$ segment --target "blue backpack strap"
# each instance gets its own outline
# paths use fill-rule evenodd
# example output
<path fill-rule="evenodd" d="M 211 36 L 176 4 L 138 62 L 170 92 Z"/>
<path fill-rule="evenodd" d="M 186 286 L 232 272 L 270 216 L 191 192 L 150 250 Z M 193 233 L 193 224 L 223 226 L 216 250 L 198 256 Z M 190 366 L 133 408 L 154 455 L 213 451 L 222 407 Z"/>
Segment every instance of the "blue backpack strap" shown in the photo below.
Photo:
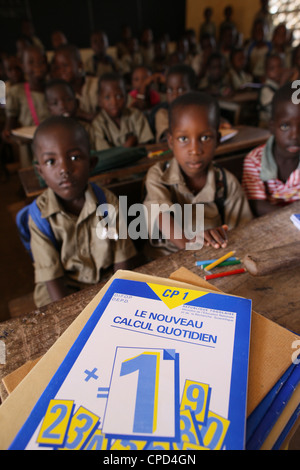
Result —
<path fill-rule="evenodd" d="M 26 206 L 19 211 L 16 216 L 16 224 L 19 231 L 20 237 L 23 244 L 25 248 L 29 253 L 32 257 L 30 241 L 31 240 L 31 236 L 29 228 L 29 214 L 40 231 L 51 240 L 56 249 L 58 249 L 58 244 L 53 233 L 52 229 L 48 220 L 44 218 L 42 218 L 40 210 L 37 205 L 35 199 L 32 203 Z"/>
<path fill-rule="evenodd" d="M 92 182 L 90 183 L 97 198 L 99 205 L 106 204 L 107 203 L 105 194 L 102 188 L 101 188 L 96 184 Z M 104 216 L 105 218 L 108 214 L 107 208 L 104 212 Z"/>
<path fill-rule="evenodd" d="M 29 206 L 29 214 L 39 230 L 46 236 L 47 236 L 51 241 L 57 250 L 58 248 L 58 244 L 50 224 L 49 221 L 41 216 L 41 212 L 36 203 L 35 199 Z"/>

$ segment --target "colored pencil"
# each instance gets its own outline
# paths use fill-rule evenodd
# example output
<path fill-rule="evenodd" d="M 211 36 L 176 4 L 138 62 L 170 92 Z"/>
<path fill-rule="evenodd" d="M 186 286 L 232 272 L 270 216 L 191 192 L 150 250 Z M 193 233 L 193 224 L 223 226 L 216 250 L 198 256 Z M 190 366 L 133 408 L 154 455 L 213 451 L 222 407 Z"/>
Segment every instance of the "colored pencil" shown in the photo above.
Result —
<path fill-rule="evenodd" d="M 229 266 L 239 264 L 241 264 L 241 261 L 238 259 L 234 260 L 230 260 L 232 261 L 228 260 L 223 262 L 218 265 L 218 267 Z M 201 265 L 201 268 L 204 269 L 205 269 L 207 265 L 208 267 L 208 263 Z"/>
<path fill-rule="evenodd" d="M 246 272 L 245 268 L 240 268 L 242 269 L 238 269 L 224 272 L 213 274 L 207 275 L 205 276 L 205 280 L 213 279 L 215 278 L 224 277 L 226 276 L 238 274 Z"/>
<path fill-rule="evenodd" d="M 204 265 L 208 264 L 207 265 L 216 261 L 218 260 L 216 259 L 212 259 L 210 260 L 200 260 L 196 261 L 196 266 L 200 266 Z M 238 259 L 239 258 L 233 257 L 231 257 L 226 260 L 228 261 L 234 261 Z"/>
<path fill-rule="evenodd" d="M 222 262 L 226 260 L 235 254 L 235 251 L 230 251 L 232 252 L 229 252 L 225 255 L 221 257 L 217 260 L 211 263 L 210 265 L 206 266 L 205 270 L 208 271 L 218 265 Z"/>

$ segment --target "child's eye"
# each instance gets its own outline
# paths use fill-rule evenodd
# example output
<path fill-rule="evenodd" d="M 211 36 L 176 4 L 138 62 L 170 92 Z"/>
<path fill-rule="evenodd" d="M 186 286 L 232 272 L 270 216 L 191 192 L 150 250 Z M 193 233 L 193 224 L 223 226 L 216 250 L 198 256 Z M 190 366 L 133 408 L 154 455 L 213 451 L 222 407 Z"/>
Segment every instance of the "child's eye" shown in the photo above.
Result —
<path fill-rule="evenodd" d="M 179 136 L 178 139 L 178 141 L 182 143 L 187 142 L 188 138 L 185 136 Z"/>
<path fill-rule="evenodd" d="M 53 166 L 55 162 L 55 160 L 51 158 L 47 160 L 46 159 L 45 164 L 47 166 Z"/>
<path fill-rule="evenodd" d="M 209 135 L 203 135 L 202 137 L 201 135 L 201 140 L 202 142 L 206 142 L 210 140 L 211 140 L 212 137 Z"/>
<path fill-rule="evenodd" d="M 289 124 L 285 123 L 283 123 L 280 125 L 280 129 L 283 131 L 285 131 L 289 129 Z"/>
<path fill-rule="evenodd" d="M 80 155 L 78 154 L 74 154 L 70 156 L 71 161 L 75 161 L 79 159 L 80 157 Z"/>

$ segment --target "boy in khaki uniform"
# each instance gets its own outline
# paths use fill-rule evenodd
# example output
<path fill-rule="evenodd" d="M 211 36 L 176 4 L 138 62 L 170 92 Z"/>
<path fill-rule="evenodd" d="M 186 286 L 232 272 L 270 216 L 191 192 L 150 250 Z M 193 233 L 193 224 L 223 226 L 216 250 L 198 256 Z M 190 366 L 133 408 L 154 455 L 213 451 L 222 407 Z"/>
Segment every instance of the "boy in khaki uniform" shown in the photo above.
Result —
<path fill-rule="evenodd" d="M 101 280 L 114 269 L 123 269 L 129 267 L 128 260 L 136 255 L 135 249 L 130 239 L 123 239 L 99 238 L 98 224 L 101 218 L 96 212 L 99 202 L 93 187 L 87 182 L 91 163 L 89 141 L 85 130 L 76 120 L 59 116 L 48 118 L 37 130 L 34 139 L 34 150 L 38 161 L 37 168 L 48 187 L 36 200 L 41 216 L 48 219 L 58 246 L 54 246 L 50 239 L 41 232 L 31 218 L 29 218 L 29 227 L 31 235 L 31 249 L 34 261 L 35 277 L 36 285 L 34 295 L 36 305 L 41 306 Z M 110 191 L 103 189 L 107 204 L 115 207 L 117 220 L 116 229 L 118 234 L 119 224 L 123 223 L 118 213 L 118 200 Z"/>
<path fill-rule="evenodd" d="M 100 112 L 92 122 L 91 129 L 91 135 L 92 145 L 95 150 L 102 150 L 117 146 L 132 147 L 141 144 L 145 144 L 154 139 L 153 135 L 146 117 L 138 109 L 126 107 L 126 94 L 125 85 L 123 79 L 115 74 L 105 74 L 100 78 L 98 95 L 99 99 Z"/>
<path fill-rule="evenodd" d="M 219 123 L 220 119 L 219 108 L 215 99 L 206 93 L 194 92 L 189 92 L 175 99 L 170 106 L 168 143 L 173 152 L 174 156 L 169 165 L 160 162 L 151 167 L 148 171 L 146 179 L 146 197 L 144 203 L 148 213 L 148 228 L 151 247 L 150 253 L 152 257 L 156 257 L 174 252 L 180 249 L 186 248 L 186 244 L 195 241 L 187 238 L 185 233 L 192 233 L 195 226 L 195 216 L 197 204 L 204 204 L 204 245 L 210 245 L 215 248 L 225 248 L 228 242 L 227 231 L 242 223 L 246 223 L 252 219 L 252 214 L 247 200 L 240 185 L 235 176 L 224 170 L 216 169 L 212 162 L 219 139 Z M 184 212 L 184 204 L 192 204 L 192 215 L 188 221 L 182 217 L 182 226 L 178 225 L 177 219 L 169 215 L 172 207 L 176 202 Z M 217 186 L 220 181 L 226 188 L 222 212 L 216 201 Z M 153 234 L 159 230 L 161 237 L 155 240 Z"/>

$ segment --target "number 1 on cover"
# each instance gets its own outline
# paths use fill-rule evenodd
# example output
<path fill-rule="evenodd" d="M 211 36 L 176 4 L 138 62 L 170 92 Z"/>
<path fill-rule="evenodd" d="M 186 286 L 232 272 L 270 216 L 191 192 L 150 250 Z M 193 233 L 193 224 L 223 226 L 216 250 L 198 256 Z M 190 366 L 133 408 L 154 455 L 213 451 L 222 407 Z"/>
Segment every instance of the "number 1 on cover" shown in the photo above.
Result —
<path fill-rule="evenodd" d="M 177 382 L 176 378 L 175 355 L 166 354 L 164 350 L 146 350 L 139 348 L 121 348 L 117 348 L 107 406 L 104 419 L 103 430 L 106 434 L 125 437 L 149 436 L 174 437 L 176 429 L 176 413 L 180 414 L 176 403 L 176 386 Z M 166 420 L 163 416 L 166 412 L 166 407 L 172 419 Z"/>

